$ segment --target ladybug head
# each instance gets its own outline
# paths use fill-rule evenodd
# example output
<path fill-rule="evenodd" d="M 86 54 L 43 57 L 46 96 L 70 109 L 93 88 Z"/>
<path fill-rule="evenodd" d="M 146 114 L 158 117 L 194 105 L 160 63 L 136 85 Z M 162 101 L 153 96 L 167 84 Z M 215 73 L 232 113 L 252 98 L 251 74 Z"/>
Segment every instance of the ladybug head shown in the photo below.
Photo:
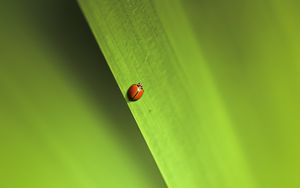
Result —
<path fill-rule="evenodd" d="M 142 89 L 143 89 L 143 85 L 140 83 L 138 83 L 137 86 Z"/>

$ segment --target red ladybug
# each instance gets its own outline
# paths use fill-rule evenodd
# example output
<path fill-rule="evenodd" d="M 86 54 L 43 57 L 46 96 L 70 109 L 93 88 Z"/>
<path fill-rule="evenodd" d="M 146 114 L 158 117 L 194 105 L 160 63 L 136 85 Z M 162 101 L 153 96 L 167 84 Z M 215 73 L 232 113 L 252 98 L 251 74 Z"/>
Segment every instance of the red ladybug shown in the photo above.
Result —
<path fill-rule="evenodd" d="M 139 84 L 135 84 L 131 85 L 129 89 L 128 90 L 128 94 L 127 92 L 129 100 L 134 101 L 135 101 L 139 100 L 142 96 L 144 92 L 144 91 L 143 87 L 141 83 L 137 83 Z"/>

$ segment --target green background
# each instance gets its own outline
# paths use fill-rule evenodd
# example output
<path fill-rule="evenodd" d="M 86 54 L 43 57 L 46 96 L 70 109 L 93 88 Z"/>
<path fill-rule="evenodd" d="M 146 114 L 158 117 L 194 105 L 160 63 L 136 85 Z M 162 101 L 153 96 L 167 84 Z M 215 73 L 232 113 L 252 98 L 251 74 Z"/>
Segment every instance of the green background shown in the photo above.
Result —
<path fill-rule="evenodd" d="M 58 1 L 18 1 L 2 2 L 0 14 L 1 21 L 0 42 L 0 188 L 48 188 L 129 187 L 165 187 L 163 180 L 128 108 L 107 66 L 76 2 L 56 0 Z"/>

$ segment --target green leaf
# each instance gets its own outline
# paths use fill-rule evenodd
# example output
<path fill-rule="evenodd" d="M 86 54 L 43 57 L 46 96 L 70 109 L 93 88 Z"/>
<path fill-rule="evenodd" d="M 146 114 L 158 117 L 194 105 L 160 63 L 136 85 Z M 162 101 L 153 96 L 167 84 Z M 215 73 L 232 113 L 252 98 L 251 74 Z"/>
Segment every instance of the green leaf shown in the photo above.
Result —
<path fill-rule="evenodd" d="M 297 135 L 299 122 L 299 66 L 299 25 L 298 21 L 300 16 L 297 11 L 298 3 L 286 1 L 261 2 L 257 0 L 249 2 L 232 0 L 228 1 L 204 1 L 130 0 L 126 1 L 108 0 L 79 0 L 80 4 L 113 74 L 126 100 L 126 92 L 131 84 L 140 82 L 144 84 L 145 93 L 141 100 L 127 103 L 169 187 L 231 187 L 295 187 L 300 183 L 296 175 L 299 171 L 299 139 Z"/>

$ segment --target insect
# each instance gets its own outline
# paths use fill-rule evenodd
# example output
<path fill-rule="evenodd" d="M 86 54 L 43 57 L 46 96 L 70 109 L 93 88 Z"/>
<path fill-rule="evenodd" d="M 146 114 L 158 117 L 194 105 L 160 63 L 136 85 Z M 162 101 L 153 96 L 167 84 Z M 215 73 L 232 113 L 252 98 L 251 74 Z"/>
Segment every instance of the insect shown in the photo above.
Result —
<path fill-rule="evenodd" d="M 129 100 L 134 101 L 135 101 L 139 100 L 142 96 L 144 92 L 144 91 L 143 87 L 141 83 L 137 83 L 139 84 L 134 84 L 129 87 L 131 88 L 129 88 L 127 93 Z"/>

